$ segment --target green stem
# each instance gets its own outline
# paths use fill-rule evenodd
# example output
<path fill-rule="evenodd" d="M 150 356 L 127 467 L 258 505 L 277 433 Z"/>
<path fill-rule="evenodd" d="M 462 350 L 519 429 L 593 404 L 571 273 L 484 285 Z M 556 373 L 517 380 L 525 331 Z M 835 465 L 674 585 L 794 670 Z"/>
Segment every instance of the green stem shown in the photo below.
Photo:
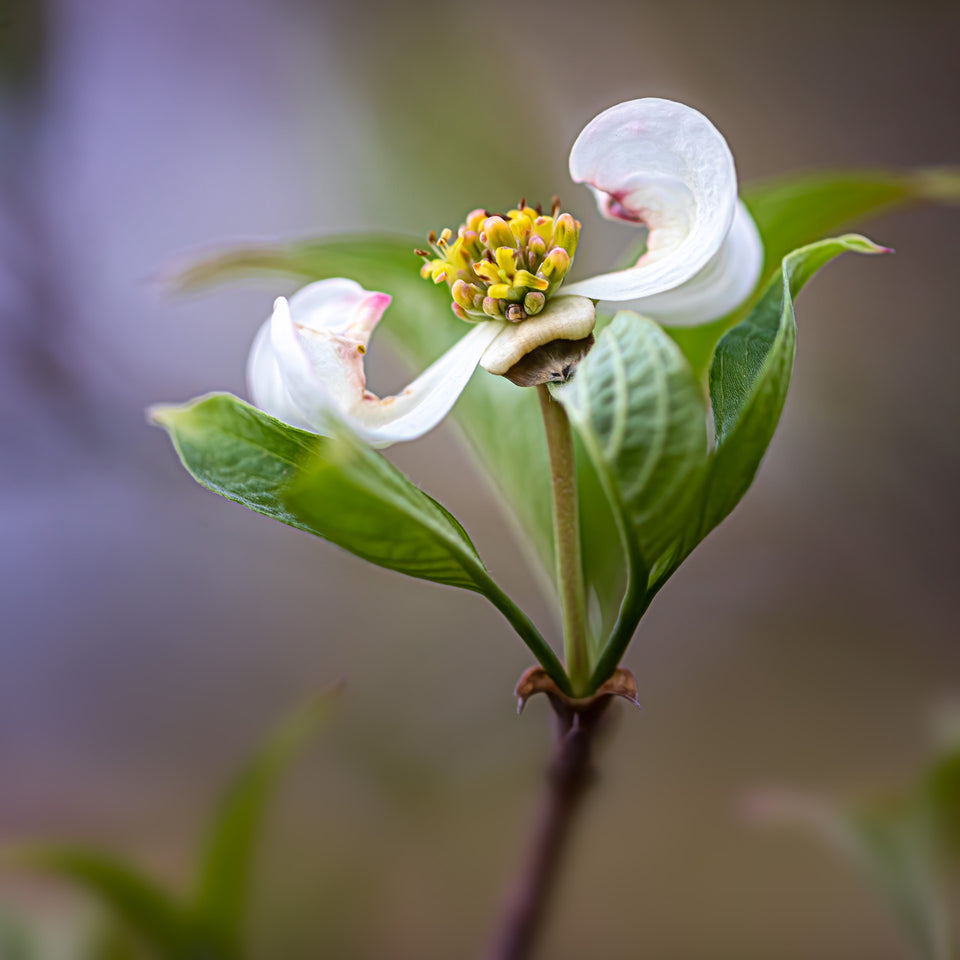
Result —
<path fill-rule="evenodd" d="M 546 435 L 550 463 L 553 500 L 553 518 L 557 571 L 563 617 L 564 652 L 567 671 L 575 696 L 587 694 L 590 675 L 589 653 L 587 648 L 586 607 L 581 551 L 575 464 L 571 427 L 564 408 L 552 398 L 546 385 L 540 384 L 537 389 Z"/>
<path fill-rule="evenodd" d="M 486 582 L 486 595 L 507 620 L 528 647 L 540 664 L 563 692 L 569 696 L 573 696 L 573 691 L 566 673 L 556 654 L 528 617 L 494 581 L 488 578 Z"/>

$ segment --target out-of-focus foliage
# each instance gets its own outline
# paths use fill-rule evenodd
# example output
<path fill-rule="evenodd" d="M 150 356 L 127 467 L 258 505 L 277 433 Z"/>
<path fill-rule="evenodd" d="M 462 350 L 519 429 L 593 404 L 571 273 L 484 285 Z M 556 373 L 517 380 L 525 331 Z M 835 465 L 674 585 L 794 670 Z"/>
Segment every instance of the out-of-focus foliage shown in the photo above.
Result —
<path fill-rule="evenodd" d="M 65 843 L 46 843 L 22 846 L 4 853 L 1 864 L 49 875 L 70 883 L 92 895 L 109 909 L 111 921 L 91 948 L 91 960 L 133 960 L 144 955 L 162 960 L 240 960 L 244 955 L 244 921 L 257 837 L 261 831 L 270 799 L 289 764 L 327 720 L 336 690 L 321 694 L 285 718 L 262 743 L 223 794 L 209 824 L 205 842 L 198 861 L 195 889 L 185 897 L 167 890 L 135 866 L 107 851 Z M 0 957 L 33 960 L 33 950 L 28 934 L 12 922 L 0 925 Z"/>
<path fill-rule="evenodd" d="M 960 738 L 945 745 L 914 783 L 887 795 L 850 801 L 833 800 L 790 793 L 776 793 L 758 797 L 755 807 L 765 821 L 797 823 L 812 829 L 850 860 L 883 901 L 919 960 L 956 960 L 960 930 L 956 922 L 956 909 L 960 904 L 960 848 L 957 844 L 960 815 Z"/>
<path fill-rule="evenodd" d="M 0 22 L 0 92 L 7 90 L 18 92 L 28 90 L 36 85 L 41 75 L 42 66 L 47 49 L 47 12 L 45 4 L 32 0 L 6 0 Z"/>

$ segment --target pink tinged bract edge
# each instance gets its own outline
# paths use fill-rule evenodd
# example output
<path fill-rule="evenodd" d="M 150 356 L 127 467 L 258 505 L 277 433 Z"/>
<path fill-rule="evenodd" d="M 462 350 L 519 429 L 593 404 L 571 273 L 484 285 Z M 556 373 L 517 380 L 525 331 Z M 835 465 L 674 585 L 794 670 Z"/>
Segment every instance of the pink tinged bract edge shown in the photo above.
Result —
<path fill-rule="evenodd" d="M 665 323 L 694 324 L 709 321 L 733 308 L 752 291 L 762 268 L 762 250 L 755 226 L 737 196 L 737 180 L 733 158 L 723 136 L 705 116 L 685 105 L 664 99 L 650 98 L 623 102 L 599 114 L 583 129 L 572 147 L 569 163 L 571 178 L 591 188 L 603 216 L 648 227 L 647 251 L 634 266 L 566 285 L 563 292 L 599 300 L 634 301 L 641 312 Z"/>
<path fill-rule="evenodd" d="M 292 425 L 321 434 L 330 433 L 330 420 L 340 421 L 374 447 L 417 438 L 433 428 L 448 413 L 469 380 L 486 348 L 504 326 L 499 322 L 480 323 L 398 394 L 380 399 L 366 389 L 364 361 L 370 336 L 391 300 L 388 294 L 366 291 L 353 281 L 336 278 L 308 285 L 288 299 L 277 298 L 272 316 L 263 324 L 255 338 L 248 361 L 248 383 L 252 400 L 265 412 Z"/>

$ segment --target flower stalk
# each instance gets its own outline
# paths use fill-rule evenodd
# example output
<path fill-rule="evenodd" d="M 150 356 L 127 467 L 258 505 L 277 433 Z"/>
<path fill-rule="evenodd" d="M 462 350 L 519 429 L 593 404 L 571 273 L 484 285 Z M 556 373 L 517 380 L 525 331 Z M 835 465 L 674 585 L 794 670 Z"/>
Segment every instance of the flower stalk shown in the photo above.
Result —
<path fill-rule="evenodd" d="M 590 667 L 587 639 L 586 606 L 582 562 L 574 453 L 571 426 L 564 408 L 553 399 L 546 384 L 541 384 L 536 387 L 544 424 L 549 456 L 553 502 L 553 519 L 558 583 L 562 608 L 563 631 L 565 664 L 574 696 L 583 697 L 589 693 Z"/>

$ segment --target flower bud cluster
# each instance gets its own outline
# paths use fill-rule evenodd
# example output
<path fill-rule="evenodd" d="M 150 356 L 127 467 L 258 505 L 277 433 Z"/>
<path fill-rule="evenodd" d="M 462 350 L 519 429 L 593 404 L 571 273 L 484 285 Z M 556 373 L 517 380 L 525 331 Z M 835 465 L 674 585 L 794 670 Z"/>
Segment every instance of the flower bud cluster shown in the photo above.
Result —
<path fill-rule="evenodd" d="M 551 295 L 559 288 L 573 261 L 581 224 L 568 213 L 561 213 L 559 202 L 555 198 L 550 216 L 544 216 L 540 207 L 530 208 L 523 200 L 505 215 L 491 215 L 484 209 L 472 210 L 454 238 L 451 229 L 444 229 L 439 237 L 432 233 L 429 238 L 430 250 L 415 251 L 425 260 L 420 276 L 449 285 L 453 299 L 452 310 L 463 320 L 505 319 L 512 322 L 519 322 L 540 313 Z"/>

